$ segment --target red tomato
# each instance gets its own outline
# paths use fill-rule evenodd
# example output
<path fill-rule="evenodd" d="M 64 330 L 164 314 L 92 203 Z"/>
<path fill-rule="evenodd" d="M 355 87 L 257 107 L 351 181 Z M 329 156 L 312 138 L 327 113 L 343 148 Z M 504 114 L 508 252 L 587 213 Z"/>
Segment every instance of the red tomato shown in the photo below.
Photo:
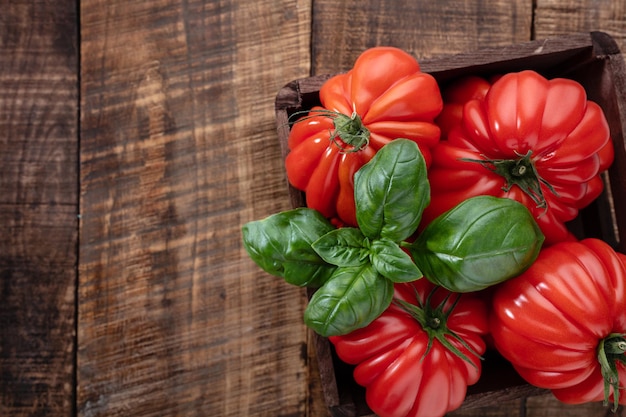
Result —
<path fill-rule="evenodd" d="M 458 125 L 462 122 L 463 108 L 464 104 L 469 101 L 475 99 L 483 99 L 491 87 L 491 83 L 483 78 L 475 75 L 470 75 L 456 80 L 442 91 L 443 104 L 443 108 L 440 114 L 435 120 L 436 124 L 441 128 L 441 139 L 447 139 L 448 134 L 453 127 Z"/>
<path fill-rule="evenodd" d="M 294 124 L 288 139 L 289 153 L 286 158 L 286 171 L 289 182 L 296 188 L 305 191 L 307 207 L 316 209 L 329 218 L 336 218 L 349 226 L 357 226 L 354 203 L 354 172 L 373 157 L 377 150 L 393 139 L 404 138 L 416 141 L 429 165 L 430 161 L 430 149 L 439 141 L 440 131 L 434 120 L 441 110 L 443 104 L 437 82 L 431 75 L 421 72 L 418 62 L 408 53 L 394 47 L 375 47 L 365 51 L 359 56 L 351 70 L 346 73 L 334 76 L 324 83 L 320 91 L 321 106 L 313 108 L 307 116 Z"/>
<path fill-rule="evenodd" d="M 580 242 L 561 242 L 543 250 L 534 264 L 523 274 L 500 285 L 494 295 L 490 328 L 496 347 L 501 354 L 512 363 L 521 376 L 534 385 L 551 390 L 560 401 L 573 404 L 605 400 L 605 380 L 607 391 L 606 399 L 626 405 L 626 395 L 619 396 L 618 385 L 622 391 L 626 384 L 626 256 L 618 253 L 599 239 L 586 239 Z M 606 367 L 615 366 L 614 370 L 607 373 L 615 379 L 608 383 L 609 376 L 604 377 L 599 354 L 606 354 Z"/>
<path fill-rule="evenodd" d="M 366 403 L 379 417 L 438 417 L 459 407 L 465 398 L 467 386 L 477 382 L 481 373 L 481 355 L 486 351 L 483 337 L 487 332 L 488 326 L 486 306 L 482 300 L 470 294 L 454 294 L 435 286 L 424 278 L 407 284 L 396 284 L 394 296 L 396 301 L 378 318 L 369 325 L 344 336 L 329 337 L 338 355 L 345 362 L 356 365 L 354 372 L 355 381 L 366 388 Z"/>
<path fill-rule="evenodd" d="M 431 186 L 431 203 L 423 214 L 423 225 L 466 199 L 478 195 L 491 195 L 515 199 L 526 205 L 533 214 L 546 238 L 545 244 L 549 245 L 561 241 L 574 239 L 564 224 L 576 217 L 579 210 L 588 204 L 602 192 L 603 184 L 599 173 L 610 165 L 613 159 L 613 149 L 607 122 L 601 109 L 596 103 L 588 101 L 583 87 L 574 81 L 562 78 L 549 80 L 532 71 L 505 74 L 493 84 L 484 99 L 473 99 L 464 105 L 462 123 L 452 128 L 447 141 L 441 141 L 433 151 L 433 160 L 429 175 Z"/>

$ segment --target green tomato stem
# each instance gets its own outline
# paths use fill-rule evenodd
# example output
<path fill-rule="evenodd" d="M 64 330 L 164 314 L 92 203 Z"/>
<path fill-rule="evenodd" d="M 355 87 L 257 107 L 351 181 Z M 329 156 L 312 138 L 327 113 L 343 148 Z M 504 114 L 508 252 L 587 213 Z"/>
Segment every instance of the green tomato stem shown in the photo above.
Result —
<path fill-rule="evenodd" d="M 467 350 L 480 359 L 483 358 L 476 352 L 458 335 L 448 328 L 447 321 L 450 315 L 454 310 L 461 296 L 460 294 L 456 294 L 456 298 L 451 307 L 448 311 L 444 311 L 444 306 L 446 305 L 451 293 L 437 306 L 433 307 L 430 302 L 432 296 L 438 287 L 436 287 L 427 297 L 426 301 L 418 306 L 414 305 L 402 300 L 394 299 L 394 303 L 405 311 L 418 322 L 429 337 L 428 345 L 422 359 L 428 355 L 435 339 L 441 343 L 444 347 L 457 356 L 475 367 L 476 365 L 462 352 L 448 340 L 448 337 L 455 339 L 464 346 Z M 418 301 L 421 298 L 416 294 Z"/>
<path fill-rule="evenodd" d="M 335 145 L 339 147 L 342 152 L 357 152 L 365 148 L 369 144 L 370 134 L 369 130 L 364 125 L 359 115 L 354 111 L 350 117 L 346 115 L 339 113 L 334 117 L 333 122 L 335 127 L 335 131 L 331 137 L 331 139 Z"/>
<path fill-rule="evenodd" d="M 626 367 L 626 335 L 622 334 L 611 334 L 604 339 L 600 341 L 597 351 L 597 355 L 604 381 L 604 403 L 608 406 L 611 388 L 613 389 L 613 406 L 612 411 L 615 413 L 619 405 L 620 388 L 620 382 L 617 367 L 618 361 Z"/>
<path fill-rule="evenodd" d="M 340 112 L 326 109 L 319 109 L 308 112 L 305 111 L 293 113 L 290 117 L 296 117 L 306 113 L 307 115 L 296 120 L 294 123 L 302 122 L 318 116 L 324 116 L 333 119 L 334 130 L 330 137 L 330 141 L 339 148 L 342 153 L 358 152 L 368 146 L 370 138 L 370 132 L 363 123 L 361 117 L 357 114 L 356 110 L 349 116 Z"/>
<path fill-rule="evenodd" d="M 525 155 L 517 154 L 520 157 L 516 159 L 490 159 L 486 158 L 482 160 L 465 158 L 460 159 L 467 162 L 474 162 L 482 165 L 486 168 L 499 175 L 505 179 L 505 185 L 502 189 L 507 193 L 515 184 L 536 203 L 538 208 L 543 208 L 547 210 L 547 203 L 541 185 L 545 185 L 553 194 L 558 195 L 552 185 L 543 179 L 539 174 L 532 159 L 532 152 L 530 149 Z"/>

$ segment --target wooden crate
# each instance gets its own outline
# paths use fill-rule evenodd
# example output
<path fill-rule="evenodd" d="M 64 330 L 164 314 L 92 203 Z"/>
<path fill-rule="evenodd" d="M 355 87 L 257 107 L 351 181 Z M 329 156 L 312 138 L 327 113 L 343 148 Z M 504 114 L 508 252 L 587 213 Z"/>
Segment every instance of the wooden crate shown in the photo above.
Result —
<path fill-rule="evenodd" d="M 552 38 L 451 56 L 438 59 L 420 61 L 422 70 L 433 75 L 442 87 L 459 77 L 470 74 L 485 76 L 532 69 L 548 78 L 563 77 L 576 80 L 584 86 L 589 98 L 601 106 L 608 120 L 615 148 L 615 162 L 605 177 L 607 186 L 602 196 L 588 207 L 568 226 L 579 237 L 597 237 L 606 241 L 619 251 L 626 253 L 626 152 L 624 142 L 624 130 L 626 126 L 626 74 L 623 58 L 614 40 L 605 33 L 593 32 Z M 373 416 L 364 400 L 364 389 L 356 384 L 352 377 L 352 367 L 341 362 L 327 339 L 318 336 L 315 341 L 324 396 L 332 416 Z M 518 376 L 510 364 L 495 352 L 487 352 L 481 378 L 478 383 L 470 387 L 463 408 L 487 406 L 498 402 L 540 394 L 547 391 L 528 385 Z M 276 99 L 276 115 L 279 139 L 284 159 L 288 152 L 289 116 L 296 112 L 309 109 L 319 103 L 319 88 L 332 75 L 319 75 L 293 81 L 278 92 Z M 294 208 L 306 205 L 303 193 L 289 186 L 291 203 Z"/>

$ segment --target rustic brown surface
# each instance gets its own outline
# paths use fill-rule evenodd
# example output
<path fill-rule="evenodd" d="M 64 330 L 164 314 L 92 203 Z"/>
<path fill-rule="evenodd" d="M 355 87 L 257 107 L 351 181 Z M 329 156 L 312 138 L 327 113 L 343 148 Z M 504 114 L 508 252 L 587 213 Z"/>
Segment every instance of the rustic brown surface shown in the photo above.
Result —
<path fill-rule="evenodd" d="M 77 213 L 77 46 L 77 21 L 73 1 L 61 0 L 53 3 L 13 2 L 0 13 L 0 225 L 1 237 L 0 242 L 0 416 L 69 416 L 73 411 L 74 368 Z"/>
<path fill-rule="evenodd" d="M 303 293 L 260 271 L 246 256 L 241 244 L 240 229 L 244 222 L 287 208 L 286 188 L 275 133 L 273 106 L 274 94 L 287 80 L 308 74 L 308 3 L 300 1 L 223 2 L 150 0 L 136 1 L 85 0 L 81 5 L 82 53 L 81 226 L 78 346 L 78 414 L 88 416 L 232 416 L 259 415 L 296 416 L 306 413 L 308 390 L 306 331 L 302 323 Z"/>
<path fill-rule="evenodd" d="M 564 417 L 622 417 L 624 413 L 623 407 L 620 407 L 616 413 L 612 413 L 609 409 L 597 403 L 578 405 L 565 405 L 555 399 L 552 395 L 533 396 L 525 400 L 506 401 L 489 407 L 467 410 L 462 410 L 447 414 L 448 417 L 553 417 L 557 416 Z"/>
<path fill-rule="evenodd" d="M 537 39 L 541 39 L 557 35 L 575 32 L 596 30 L 605 32 L 615 39 L 623 52 L 626 46 L 626 2 L 611 0 L 586 0 L 582 1 L 560 0 L 536 0 L 536 7 L 534 23 L 534 35 Z"/>
<path fill-rule="evenodd" d="M 531 40 L 532 5 L 530 0 L 498 0 L 489 2 L 452 0 L 395 2 L 391 1 L 372 1 L 349 0 L 340 2 L 332 0 L 315 0 L 313 4 L 312 62 L 314 74 L 333 73 L 349 69 L 356 58 L 365 48 L 377 45 L 397 46 L 411 52 L 418 58 L 433 58 L 438 56 L 470 51 L 484 47 L 505 45 Z"/>
<path fill-rule="evenodd" d="M 305 294 L 259 271 L 247 257 L 240 243 L 240 225 L 290 206 L 275 131 L 274 96 L 283 85 L 296 78 L 348 69 L 361 50 L 379 44 L 401 46 L 422 59 L 568 33 L 603 29 L 626 47 L 626 2 L 610 0 L 438 1 L 397 2 L 374 0 L 260 0 L 212 1 L 190 0 L 17 0 L 3 4 L 0 20 L 0 140 L 2 147 L 0 217 L 3 233 L 0 256 L 0 416 L 294 416 L 326 417 L 310 333 L 301 322 Z M 548 395 L 505 402 L 487 408 L 451 413 L 455 416 L 547 417 L 552 415 L 601 417 L 608 414 L 601 405 L 563 406 Z"/>

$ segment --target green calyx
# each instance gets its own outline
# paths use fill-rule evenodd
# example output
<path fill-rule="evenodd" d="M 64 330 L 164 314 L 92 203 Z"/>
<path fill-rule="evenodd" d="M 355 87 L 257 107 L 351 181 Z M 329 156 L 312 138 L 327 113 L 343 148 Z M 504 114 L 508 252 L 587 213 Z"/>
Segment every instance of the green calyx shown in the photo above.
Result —
<path fill-rule="evenodd" d="M 545 185 L 553 194 L 558 195 L 553 187 L 540 176 L 532 160 L 532 151 L 529 150 L 525 155 L 515 153 L 520 157 L 516 159 L 490 159 L 486 158 L 482 160 L 465 158 L 461 160 L 468 162 L 474 162 L 482 165 L 486 168 L 499 175 L 505 179 L 505 185 L 502 189 L 507 192 L 514 186 L 518 186 L 525 193 L 536 203 L 538 208 L 543 208 L 547 211 L 547 203 L 541 185 Z"/>
<path fill-rule="evenodd" d="M 369 130 L 364 125 L 359 115 L 354 111 L 350 117 L 346 115 L 339 113 L 334 117 L 333 122 L 335 127 L 335 131 L 331 138 L 334 144 L 339 147 L 342 152 L 356 152 L 362 150 L 369 144 L 370 134 Z"/>
<path fill-rule="evenodd" d="M 453 338 L 463 345 L 466 349 L 478 358 L 482 360 L 483 358 L 473 349 L 458 335 L 448 328 L 447 323 L 449 316 L 454 310 L 461 296 L 460 294 L 455 294 L 456 298 L 449 310 L 445 311 L 444 308 L 453 293 L 449 293 L 443 301 L 438 306 L 434 307 L 431 304 L 431 299 L 437 288 L 436 286 L 429 294 L 423 304 L 420 297 L 416 295 L 417 300 L 419 300 L 419 306 L 407 302 L 403 300 L 395 299 L 392 301 L 405 311 L 419 323 L 424 331 L 428 334 L 429 339 L 427 348 L 422 358 L 426 357 L 432 347 L 434 340 L 439 341 L 444 347 L 457 356 L 476 367 L 469 357 L 450 342 L 449 338 Z"/>
<path fill-rule="evenodd" d="M 297 120 L 296 123 L 308 120 L 313 117 L 322 116 L 328 117 L 333 120 L 334 130 L 330 137 L 330 141 L 343 153 L 357 152 L 364 149 L 368 146 L 370 138 L 370 133 L 355 109 L 350 116 L 336 111 L 323 109 L 317 110 L 311 110 L 308 115 Z M 300 115 L 301 112 L 296 112 L 289 117 Z"/>
<path fill-rule="evenodd" d="M 613 406 L 612 411 L 615 413 L 619 405 L 619 399 L 620 391 L 626 388 L 620 387 L 619 374 L 617 368 L 618 362 L 626 366 L 626 334 L 611 334 L 599 343 L 597 350 L 598 360 L 600 364 L 602 374 L 604 381 L 604 403 L 608 406 L 611 388 L 613 388 Z"/>

